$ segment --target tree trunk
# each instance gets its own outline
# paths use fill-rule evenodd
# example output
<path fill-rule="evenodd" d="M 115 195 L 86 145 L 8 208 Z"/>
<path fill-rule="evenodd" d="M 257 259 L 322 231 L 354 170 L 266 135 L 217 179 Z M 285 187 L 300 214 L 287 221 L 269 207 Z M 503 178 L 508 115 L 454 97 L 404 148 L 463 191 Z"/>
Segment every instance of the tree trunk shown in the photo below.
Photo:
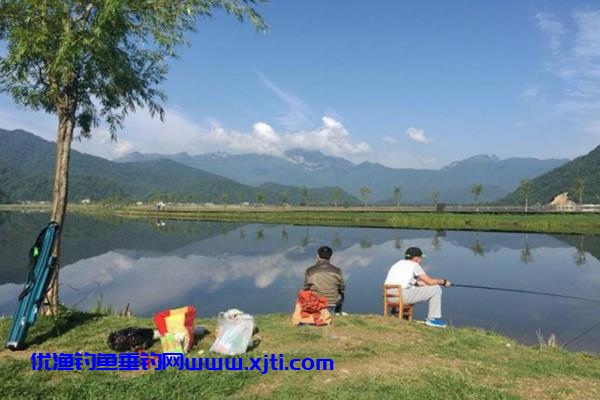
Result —
<path fill-rule="evenodd" d="M 60 260 L 61 238 L 64 226 L 64 220 L 67 206 L 69 166 L 71 145 L 75 124 L 75 107 L 58 107 L 58 117 L 59 121 L 56 144 L 56 151 L 55 170 L 53 190 L 53 199 L 50 220 L 57 222 L 60 226 L 52 253 L 56 260 L 56 266 L 47 292 L 48 306 L 43 309 L 44 315 L 52 314 L 56 315 L 58 311 L 59 301 L 58 280 Z"/>

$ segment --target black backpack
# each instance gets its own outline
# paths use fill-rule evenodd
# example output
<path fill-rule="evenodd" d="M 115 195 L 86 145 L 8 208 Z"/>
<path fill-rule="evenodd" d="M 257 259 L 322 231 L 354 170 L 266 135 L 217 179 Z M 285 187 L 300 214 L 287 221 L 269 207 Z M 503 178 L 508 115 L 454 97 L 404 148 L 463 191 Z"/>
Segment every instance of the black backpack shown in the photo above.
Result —
<path fill-rule="evenodd" d="M 153 343 L 154 331 L 148 328 L 129 327 L 127 328 L 113 332 L 109 336 L 107 342 L 108 346 L 113 350 L 119 352 L 123 352 L 145 350 L 151 347 Z"/>

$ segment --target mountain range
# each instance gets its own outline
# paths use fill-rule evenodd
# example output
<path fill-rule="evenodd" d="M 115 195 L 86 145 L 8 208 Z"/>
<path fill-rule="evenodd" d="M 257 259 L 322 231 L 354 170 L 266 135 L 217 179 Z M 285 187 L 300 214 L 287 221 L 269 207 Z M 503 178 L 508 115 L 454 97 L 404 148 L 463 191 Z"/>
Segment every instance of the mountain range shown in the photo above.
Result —
<path fill-rule="evenodd" d="M 303 188 L 282 184 L 267 184 L 256 186 L 245 185 L 230 179 L 184 165 L 168 159 L 147 161 L 118 163 L 72 150 L 69 180 L 69 200 L 79 201 L 88 197 L 92 200 L 107 199 L 151 200 L 224 203 L 261 202 L 276 204 L 287 202 L 298 204 L 303 202 L 313 204 L 331 204 L 333 187 L 321 187 Z M 55 144 L 22 130 L 9 131 L 0 129 L 0 190 L 3 202 L 38 201 L 51 199 L 55 151 Z M 360 203 L 358 199 L 340 190 L 339 204 L 355 205 Z"/>
<path fill-rule="evenodd" d="M 86 198 L 94 200 L 105 199 L 152 200 L 227 203 L 253 202 L 328 205 L 334 203 L 334 192 L 339 192 L 338 205 L 358 205 L 365 201 L 365 187 L 369 204 L 395 204 L 398 188 L 400 204 L 431 204 L 433 192 L 438 192 L 440 202 L 465 204 L 475 202 L 472 192 L 473 185 L 483 185 L 478 201 L 487 202 L 501 201 L 521 203 L 518 193 L 513 193 L 524 179 L 532 180 L 531 200 L 547 202 L 549 195 L 568 190 L 566 183 L 559 188 L 552 185 L 577 176 L 591 177 L 583 199 L 591 199 L 594 178 L 599 170 L 598 148 L 588 155 L 571 161 L 565 159 L 503 158 L 487 155 L 477 155 L 464 160 L 454 162 L 440 169 L 422 169 L 392 168 L 370 162 L 356 164 L 342 158 L 325 155 L 317 151 L 293 149 L 280 156 L 257 154 L 234 155 L 223 152 L 194 155 L 183 153 L 169 155 L 132 153 L 113 161 L 72 150 L 70 180 L 70 199 L 76 201 Z M 0 129 L 0 202 L 31 200 L 50 200 L 54 164 L 55 144 L 22 130 L 9 131 Z"/>
<path fill-rule="evenodd" d="M 551 201 L 553 197 L 561 193 L 568 192 L 569 198 L 578 203 L 600 203 L 600 146 L 598 146 L 588 154 L 577 158 L 557 168 L 547 172 L 530 181 L 531 187 L 528 195 L 528 199 L 531 204 L 535 203 L 546 204 Z M 521 191 L 517 190 L 501 200 L 504 203 L 513 204 L 523 202 L 524 195 Z M 578 194 L 577 182 L 580 182 L 581 193 Z"/>
<path fill-rule="evenodd" d="M 248 185 L 259 185 L 269 182 L 307 187 L 324 186 L 338 186 L 354 196 L 362 199 L 361 188 L 366 187 L 370 189 L 370 202 L 377 204 L 395 204 L 395 188 L 400 188 L 400 202 L 405 203 L 431 204 L 433 191 L 439 191 L 439 201 L 450 203 L 469 203 L 475 201 L 471 192 L 473 185 L 482 185 L 482 190 L 478 200 L 486 202 L 495 201 L 504 197 L 517 188 L 521 180 L 533 178 L 560 166 L 569 161 L 565 159 L 510 158 L 502 160 L 494 156 L 479 155 L 460 161 L 455 162 L 438 170 L 424 169 L 391 168 L 376 163 L 366 162 L 355 164 L 342 158 L 325 155 L 317 151 L 296 149 L 288 151 L 281 157 L 271 155 L 251 154 L 234 155 L 222 152 L 194 155 L 183 153 L 169 155 L 159 154 L 145 154 L 134 152 L 113 161 L 120 162 L 142 162 L 168 159 L 191 167 L 223 176 Z"/>

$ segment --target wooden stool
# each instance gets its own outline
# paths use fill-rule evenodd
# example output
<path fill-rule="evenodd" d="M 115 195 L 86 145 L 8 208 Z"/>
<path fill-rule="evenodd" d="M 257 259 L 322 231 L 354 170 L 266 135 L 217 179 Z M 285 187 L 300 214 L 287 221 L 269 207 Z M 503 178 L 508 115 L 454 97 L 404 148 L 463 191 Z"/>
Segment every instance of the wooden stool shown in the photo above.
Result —
<path fill-rule="evenodd" d="M 413 305 L 404 303 L 402 295 L 402 287 L 399 285 L 395 285 L 385 284 L 383 287 L 383 315 L 388 317 L 388 312 L 391 308 L 393 315 L 393 310 L 398 309 L 398 319 L 403 318 L 411 322 L 413 318 Z"/>

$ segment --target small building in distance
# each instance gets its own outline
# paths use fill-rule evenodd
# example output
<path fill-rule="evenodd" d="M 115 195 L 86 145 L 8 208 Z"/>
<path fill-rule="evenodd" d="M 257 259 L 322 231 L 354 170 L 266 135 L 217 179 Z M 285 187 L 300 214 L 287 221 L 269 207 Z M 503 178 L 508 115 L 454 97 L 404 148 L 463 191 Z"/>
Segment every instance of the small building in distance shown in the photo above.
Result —
<path fill-rule="evenodd" d="M 575 208 L 576 204 L 571 200 L 568 197 L 568 192 L 564 192 L 560 194 L 554 197 L 554 198 L 550 203 L 549 205 L 557 208 L 558 209 L 571 209 Z"/>

